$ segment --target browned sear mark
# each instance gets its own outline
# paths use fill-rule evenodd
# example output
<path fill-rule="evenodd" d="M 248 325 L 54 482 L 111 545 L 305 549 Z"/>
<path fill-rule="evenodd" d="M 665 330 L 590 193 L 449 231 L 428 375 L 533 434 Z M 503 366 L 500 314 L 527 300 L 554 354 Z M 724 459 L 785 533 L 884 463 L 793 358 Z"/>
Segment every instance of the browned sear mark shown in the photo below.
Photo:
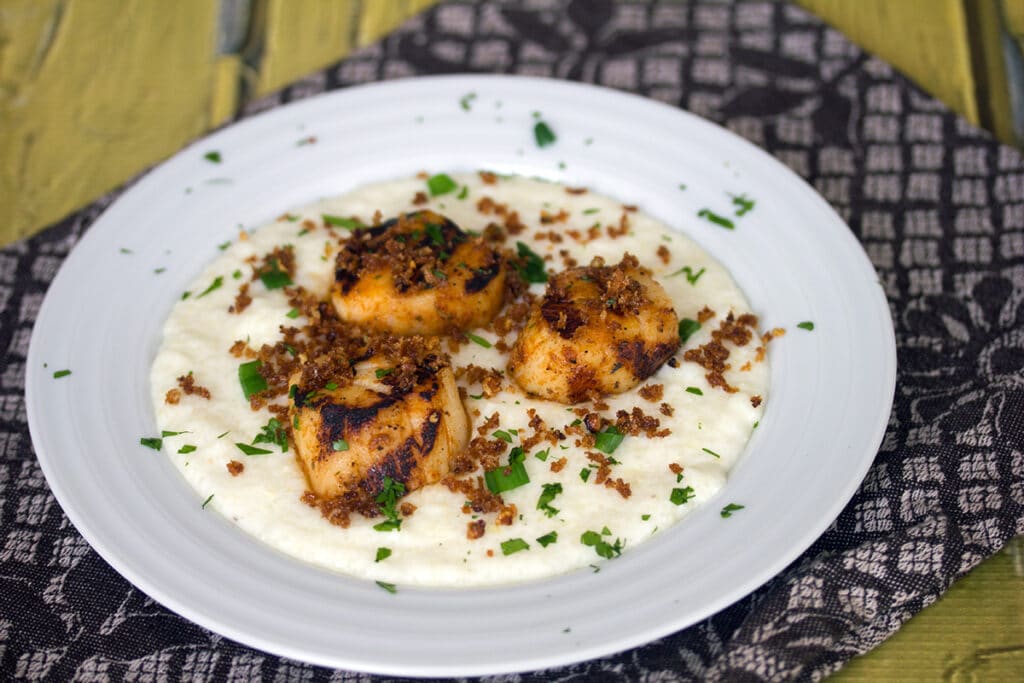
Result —
<path fill-rule="evenodd" d="M 195 379 L 191 373 L 190 374 L 181 376 L 177 380 L 179 386 L 186 395 L 196 395 L 202 398 L 209 400 L 211 397 L 210 391 L 206 388 L 200 385 L 196 384 Z"/>

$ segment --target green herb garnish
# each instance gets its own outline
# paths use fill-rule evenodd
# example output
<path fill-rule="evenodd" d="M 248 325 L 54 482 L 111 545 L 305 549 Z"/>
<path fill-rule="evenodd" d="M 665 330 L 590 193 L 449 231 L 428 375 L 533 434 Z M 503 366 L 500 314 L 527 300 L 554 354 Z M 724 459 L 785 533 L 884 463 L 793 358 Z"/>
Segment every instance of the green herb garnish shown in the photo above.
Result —
<path fill-rule="evenodd" d="M 689 393 L 700 396 L 704 395 L 701 389 L 697 387 L 687 387 L 685 391 Z"/>
<path fill-rule="evenodd" d="M 546 461 L 548 457 L 550 452 L 550 448 L 543 450 L 538 452 L 534 454 L 534 457 L 542 461 Z"/>
<path fill-rule="evenodd" d="M 219 276 L 214 279 L 214 280 L 206 289 L 199 294 L 196 298 L 201 298 L 218 289 L 222 286 L 223 282 L 223 277 Z"/>
<path fill-rule="evenodd" d="M 702 448 L 702 452 L 703 451 L 715 457 L 720 459 L 721 457 L 720 455 L 710 449 L 706 448 Z"/>
<path fill-rule="evenodd" d="M 596 553 L 601 557 L 608 559 L 620 556 L 622 552 L 624 545 L 621 539 L 616 539 L 613 545 L 602 539 L 602 535 L 594 531 L 586 531 L 581 536 L 581 542 L 583 545 L 593 547 Z"/>
<path fill-rule="evenodd" d="M 493 493 L 501 493 L 529 483 L 529 477 L 523 462 L 525 455 L 521 447 L 515 447 L 510 453 L 508 465 L 495 468 L 485 471 L 484 479 L 488 489 Z"/>
<path fill-rule="evenodd" d="M 392 594 L 397 594 L 397 589 L 395 584 L 381 581 L 374 581 L 379 587 Z"/>
<path fill-rule="evenodd" d="M 221 163 L 222 157 L 219 151 L 210 151 L 205 154 L 203 158 L 213 163 Z"/>
<path fill-rule="evenodd" d="M 746 506 L 730 503 L 723 507 L 720 513 L 720 517 L 727 518 L 731 516 L 733 512 L 743 509 Z"/>
<path fill-rule="evenodd" d="M 197 448 L 195 445 L 187 444 L 182 446 L 181 446 L 177 452 L 180 454 L 186 454 L 191 453 L 197 450 Z"/>
<path fill-rule="evenodd" d="M 592 471 L 588 468 L 582 468 L 579 474 L 580 477 L 583 482 L 587 482 Z"/>
<path fill-rule="evenodd" d="M 561 483 L 552 483 L 550 484 L 544 484 L 536 506 L 538 510 L 542 510 L 547 517 L 552 517 L 560 511 L 550 506 L 550 504 L 563 490 Z"/>
<path fill-rule="evenodd" d="M 202 503 L 201 508 L 201 509 L 205 509 L 208 504 L 210 503 L 214 496 L 214 494 L 210 494 L 210 496 Z"/>
<path fill-rule="evenodd" d="M 678 275 L 683 274 L 688 282 L 692 285 L 695 285 L 700 277 L 704 274 L 705 268 L 701 267 L 699 271 L 695 272 L 693 270 L 690 266 L 684 266 L 684 267 L 666 276 L 667 277 L 672 277 Z"/>
<path fill-rule="evenodd" d="M 427 181 L 427 185 L 431 196 L 436 196 L 445 194 L 457 189 L 457 183 L 447 174 L 441 173 L 430 177 Z"/>
<path fill-rule="evenodd" d="M 543 283 L 548 281 L 548 277 L 544 265 L 543 259 L 529 248 L 524 242 L 517 241 L 517 252 L 519 259 L 524 262 L 521 265 L 517 263 L 516 268 L 522 280 L 528 283 Z"/>
<path fill-rule="evenodd" d="M 491 348 L 492 344 L 486 339 L 477 335 L 467 332 L 466 335 L 470 341 L 475 343 L 484 348 Z"/>
<path fill-rule="evenodd" d="M 162 450 L 162 438 L 146 437 L 140 438 L 140 444 L 149 448 L 156 450 Z"/>
<path fill-rule="evenodd" d="M 249 456 L 270 454 L 273 451 L 253 446 L 240 442 L 236 442 L 235 444 L 238 449 L 242 451 L 245 455 Z"/>
<path fill-rule="evenodd" d="M 58 370 L 53 373 L 53 379 L 57 379 L 71 375 L 72 371 L 69 369 L 62 370 Z"/>
<path fill-rule="evenodd" d="M 378 531 L 387 532 L 394 530 L 399 530 L 402 522 L 397 509 L 397 502 L 406 492 L 404 484 L 389 477 L 385 477 L 382 489 L 375 499 L 382 513 L 387 518 L 384 522 L 374 525 L 374 529 Z"/>
<path fill-rule="evenodd" d="M 277 418 L 271 418 L 268 422 L 262 429 L 260 433 L 252 440 L 252 444 L 261 443 L 276 444 L 281 448 L 281 452 L 286 452 L 288 448 L 287 432 Z"/>
<path fill-rule="evenodd" d="M 376 551 L 375 563 L 379 562 L 391 556 L 392 552 L 390 548 L 384 547 L 378 547 Z"/>
<path fill-rule="evenodd" d="M 557 531 L 552 531 L 542 536 L 537 538 L 536 540 L 542 547 L 546 547 L 551 544 L 556 543 L 558 538 Z"/>
<path fill-rule="evenodd" d="M 744 215 L 754 208 L 756 201 L 748 198 L 744 195 L 732 196 L 732 203 L 739 208 L 734 212 L 736 216 L 740 217 Z"/>
<path fill-rule="evenodd" d="M 346 451 L 350 448 L 348 442 L 344 439 L 337 439 L 332 442 L 332 450 L 336 452 L 341 452 Z"/>
<path fill-rule="evenodd" d="M 278 289 L 293 284 L 291 279 L 287 272 L 280 269 L 278 264 L 277 259 L 271 258 L 269 262 L 270 270 L 260 273 L 260 279 L 268 290 Z"/>
<path fill-rule="evenodd" d="M 523 550 L 528 550 L 530 546 L 521 538 L 513 538 L 501 543 L 501 547 L 503 555 L 507 556 Z"/>
<path fill-rule="evenodd" d="M 694 489 L 688 486 L 684 488 L 673 488 L 670 497 L 670 501 L 677 506 L 684 504 L 694 497 L 695 493 Z"/>
<path fill-rule="evenodd" d="M 609 425 L 595 435 L 595 447 L 599 450 L 605 453 L 610 454 L 617 449 L 624 439 L 624 435 L 613 425 Z"/>
<path fill-rule="evenodd" d="M 394 369 L 392 368 L 379 368 L 375 370 L 375 375 L 377 379 L 381 379 L 392 373 Z"/>
<path fill-rule="evenodd" d="M 290 318 L 291 319 L 295 319 L 300 315 L 300 311 L 296 308 L 292 308 L 287 314 L 286 312 L 286 317 Z"/>
<path fill-rule="evenodd" d="M 471 103 L 477 96 L 475 92 L 469 92 L 460 98 L 459 102 L 461 108 L 467 112 L 471 110 Z"/>
<path fill-rule="evenodd" d="M 247 400 L 252 396 L 267 389 L 268 385 L 265 379 L 259 371 L 262 365 L 261 360 L 254 360 L 239 365 L 238 374 L 241 387 L 244 395 Z"/>
<path fill-rule="evenodd" d="M 543 121 L 538 121 L 534 126 L 534 135 L 537 146 L 542 148 L 549 146 L 555 142 L 557 138 L 555 134 L 549 126 Z"/>
<path fill-rule="evenodd" d="M 734 229 L 735 225 L 730 219 L 721 216 L 708 209 L 702 209 L 698 212 L 698 216 L 704 218 L 710 222 L 728 229 Z"/>
<path fill-rule="evenodd" d="M 693 319 L 685 318 L 680 321 L 678 328 L 678 333 L 681 339 L 681 343 L 685 343 L 691 336 L 701 328 L 701 324 Z"/>
<path fill-rule="evenodd" d="M 325 224 L 337 227 L 340 227 L 351 230 L 358 230 L 366 227 L 362 222 L 357 219 L 327 214 L 321 214 L 322 219 Z"/>
<path fill-rule="evenodd" d="M 512 443 L 513 439 L 512 435 L 508 431 L 502 430 L 497 430 L 491 434 L 493 437 L 504 441 L 508 443 Z"/>
<path fill-rule="evenodd" d="M 803 321 L 805 322 L 797 323 L 797 327 L 805 330 L 810 331 L 814 330 L 814 323 L 810 321 Z"/>

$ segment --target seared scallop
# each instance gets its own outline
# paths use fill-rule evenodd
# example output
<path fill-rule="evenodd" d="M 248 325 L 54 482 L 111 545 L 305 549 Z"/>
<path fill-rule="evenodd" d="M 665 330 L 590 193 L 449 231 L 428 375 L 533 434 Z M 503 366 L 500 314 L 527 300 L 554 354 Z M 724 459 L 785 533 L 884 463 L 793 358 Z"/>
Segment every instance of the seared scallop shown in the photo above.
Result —
<path fill-rule="evenodd" d="M 420 211 L 395 218 L 373 227 L 356 231 L 344 244 L 336 259 L 335 283 L 331 292 L 332 301 L 340 317 L 373 330 L 405 335 L 433 335 L 465 330 L 485 325 L 497 314 L 503 303 L 507 267 L 500 255 L 480 238 L 471 236 L 447 218 L 431 211 Z"/>
<path fill-rule="evenodd" d="M 297 455 L 313 493 L 322 500 L 346 496 L 374 496 L 384 488 L 386 478 L 401 483 L 408 492 L 438 481 L 448 473 L 450 460 L 465 447 L 469 438 L 469 421 L 459 395 L 451 368 L 434 356 L 415 364 L 383 356 L 374 356 L 355 366 L 355 376 L 341 382 L 329 382 L 315 391 L 302 386 L 302 372 L 293 376 L 292 400 L 290 406 Z"/>
<path fill-rule="evenodd" d="M 608 266 L 599 258 L 588 266 L 569 269 L 552 277 L 544 295 L 531 309 L 524 327 L 512 347 L 508 368 L 512 377 L 521 388 L 534 396 L 569 404 L 631 389 L 655 372 L 679 348 L 678 318 L 664 289 L 632 255 L 626 254 L 618 265 Z"/>

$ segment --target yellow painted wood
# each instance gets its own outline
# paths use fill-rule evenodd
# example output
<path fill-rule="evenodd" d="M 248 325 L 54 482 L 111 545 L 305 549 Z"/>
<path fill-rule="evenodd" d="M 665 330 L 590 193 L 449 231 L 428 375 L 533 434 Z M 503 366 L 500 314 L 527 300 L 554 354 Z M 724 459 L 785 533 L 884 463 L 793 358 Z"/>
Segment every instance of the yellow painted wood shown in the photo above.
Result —
<path fill-rule="evenodd" d="M 6 243 L 54 221 L 123 182 L 132 175 L 173 152 L 207 128 L 217 3 L 201 0 L 99 2 L 87 0 L 0 0 L 0 243 Z"/>
<path fill-rule="evenodd" d="M 973 72 L 965 11 L 961 0 L 798 0 L 799 4 L 819 15 L 865 49 L 897 67 L 923 88 L 974 123 L 980 120 L 975 94 L 976 88 Z"/>
<path fill-rule="evenodd" d="M 1017 142 L 1014 128 L 1001 33 L 1003 29 L 1003 18 L 999 2 L 991 0 L 968 0 L 965 7 L 971 18 L 971 39 L 975 47 L 977 79 L 979 84 L 979 117 L 981 125 L 992 131 L 1000 140 L 1011 144 Z M 1018 0 L 1019 4 L 1024 5 L 1024 0 Z"/>
<path fill-rule="evenodd" d="M 257 10 L 263 13 L 256 20 L 262 23 L 264 37 L 259 58 L 259 73 L 254 87 L 255 95 L 262 95 L 340 59 L 354 48 L 373 42 L 416 13 L 434 4 L 436 0 L 306 0 L 301 3 L 288 0 L 268 0 Z"/>
<path fill-rule="evenodd" d="M 210 128 L 219 126 L 230 120 L 239 108 L 244 66 L 241 57 L 235 54 L 221 56 L 215 61 L 210 92 L 209 124 Z"/>
<path fill-rule="evenodd" d="M 1002 551 L 982 564 L 954 585 L 941 599 L 912 618 L 894 635 L 873 651 L 848 663 L 846 667 L 828 679 L 830 683 L 875 683 L 880 681 L 969 683 L 988 681 L 1024 681 L 1024 537 L 1017 537 Z"/>

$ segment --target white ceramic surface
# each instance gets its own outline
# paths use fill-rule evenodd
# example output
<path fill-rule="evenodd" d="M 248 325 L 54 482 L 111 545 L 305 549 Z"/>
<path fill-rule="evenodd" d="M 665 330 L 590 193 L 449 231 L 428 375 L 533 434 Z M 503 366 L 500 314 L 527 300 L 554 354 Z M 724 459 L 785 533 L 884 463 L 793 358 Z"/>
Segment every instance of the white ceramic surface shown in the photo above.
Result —
<path fill-rule="evenodd" d="M 220 634 L 274 653 L 327 666 L 403 675 L 466 675 L 528 670 L 585 660 L 636 646 L 695 623 L 734 602 L 779 572 L 819 536 L 852 496 L 877 451 L 889 417 L 895 381 L 895 344 L 888 306 L 873 269 L 847 226 L 810 187 L 770 156 L 721 128 L 675 108 L 610 90 L 549 80 L 492 76 L 451 76 L 386 82 L 319 96 L 245 120 L 192 145 L 145 177 L 97 220 L 61 268 L 40 311 L 31 343 L 26 381 L 28 418 L 36 452 L 54 494 L 81 534 L 120 574 L 172 610 Z M 156 434 L 146 381 L 164 319 L 174 301 L 224 241 L 293 207 L 373 181 L 417 173 L 481 168 L 543 177 L 603 192 L 634 204 L 690 236 L 730 268 L 766 327 L 784 326 L 789 333 L 770 344 L 771 386 L 765 417 L 720 496 L 675 527 L 605 564 L 597 574 L 589 570 L 509 588 L 465 591 L 408 589 L 389 594 L 375 585 L 304 565 L 263 546 L 206 509 L 164 456 L 139 445 L 139 437 Z M 756 199 L 756 206 L 728 231 L 696 216 L 704 208 L 732 216 L 730 193 Z M 533 142 L 534 111 L 556 132 L 557 143 L 541 149 Z M 718 512 L 727 502 L 746 506 L 726 520 Z M 203 158 L 211 149 L 221 152 L 219 165 Z M 795 326 L 807 319 L 816 325 L 810 333 Z M 54 380 L 53 371 L 68 368 L 73 374 Z M 468 112 L 459 102 L 473 92 Z"/>

